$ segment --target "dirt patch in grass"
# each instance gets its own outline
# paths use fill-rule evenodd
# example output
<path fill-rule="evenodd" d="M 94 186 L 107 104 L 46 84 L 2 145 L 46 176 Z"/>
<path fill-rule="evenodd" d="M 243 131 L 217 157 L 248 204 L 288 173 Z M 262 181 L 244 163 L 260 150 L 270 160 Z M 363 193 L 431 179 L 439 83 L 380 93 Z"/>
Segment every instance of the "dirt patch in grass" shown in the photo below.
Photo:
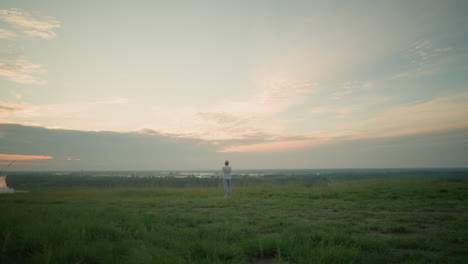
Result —
<path fill-rule="evenodd" d="M 382 215 L 391 214 L 408 213 L 413 213 L 410 211 L 396 211 L 386 210 L 372 209 L 370 210 L 357 210 L 355 211 L 360 213 L 375 214 L 384 214 Z"/>
<path fill-rule="evenodd" d="M 192 207 L 193 210 L 202 211 L 207 211 L 211 210 L 220 209 L 230 208 L 232 206 L 202 206 L 200 207 Z"/>
<path fill-rule="evenodd" d="M 393 211 L 389 210 L 384 210 L 375 209 L 371 210 L 357 210 L 355 211 L 360 213 L 377 214 L 384 214 L 382 215 L 391 214 L 419 214 L 423 215 L 442 214 L 455 216 L 462 217 L 468 217 L 468 211 L 444 211 L 438 210 L 440 211 L 434 210 L 413 210 L 415 211 L 410 210 L 400 211 L 402 210 L 397 210 Z M 331 211 L 332 213 L 335 211 Z"/>
<path fill-rule="evenodd" d="M 428 233 L 432 232 L 437 229 L 437 226 L 433 224 L 418 224 L 416 225 L 412 225 L 412 228 L 418 233 Z"/>
<path fill-rule="evenodd" d="M 275 258 L 271 257 L 267 257 L 265 258 L 257 258 L 256 262 L 254 263 L 259 264 L 273 264 L 277 263 Z"/>
<path fill-rule="evenodd" d="M 279 233 L 265 231 L 265 232 L 258 233 L 258 238 L 262 239 L 271 237 L 278 234 Z"/>
<path fill-rule="evenodd" d="M 298 217 L 297 219 L 302 223 L 310 223 L 311 221 L 311 220 L 305 217 Z"/>
<path fill-rule="evenodd" d="M 214 209 L 218 209 L 214 207 L 196 207 L 191 209 L 194 209 L 192 210 L 199 211 L 209 211 Z"/>
<path fill-rule="evenodd" d="M 325 209 L 320 211 L 323 213 L 328 214 L 334 214 L 339 212 L 339 210 L 337 209 Z"/>
<path fill-rule="evenodd" d="M 265 257 L 263 258 L 257 258 L 255 264 L 287 264 L 290 262 L 279 260 L 273 257 Z"/>
<path fill-rule="evenodd" d="M 413 236 L 430 233 L 437 227 L 433 225 L 423 225 L 401 224 L 391 224 L 389 225 L 379 225 L 379 227 L 371 227 L 370 231 L 368 235 L 373 237 L 390 238 L 404 237 Z"/>
<path fill-rule="evenodd" d="M 315 220 L 316 222 L 327 223 L 342 223 L 341 221 L 333 219 L 322 217 L 319 218 Z"/>
<path fill-rule="evenodd" d="M 342 223 L 341 221 L 329 218 L 323 217 L 321 217 L 313 219 L 301 216 L 301 217 L 290 218 L 290 219 L 298 221 L 301 223 L 307 224 L 312 223 L 318 223 L 316 222 L 323 223 Z"/>
<path fill-rule="evenodd" d="M 458 217 L 463 218 L 468 217 L 468 211 L 460 211 L 458 212 L 454 212 L 454 215 Z"/>
<path fill-rule="evenodd" d="M 385 221 L 384 219 L 380 218 L 371 217 L 367 217 L 362 220 L 361 224 L 373 223 L 374 224 L 384 223 Z"/>
<path fill-rule="evenodd" d="M 384 238 L 388 239 L 395 238 L 404 237 L 408 237 L 416 234 L 412 233 L 384 233 L 377 231 L 372 231 L 368 233 L 368 236 L 378 238 Z"/>

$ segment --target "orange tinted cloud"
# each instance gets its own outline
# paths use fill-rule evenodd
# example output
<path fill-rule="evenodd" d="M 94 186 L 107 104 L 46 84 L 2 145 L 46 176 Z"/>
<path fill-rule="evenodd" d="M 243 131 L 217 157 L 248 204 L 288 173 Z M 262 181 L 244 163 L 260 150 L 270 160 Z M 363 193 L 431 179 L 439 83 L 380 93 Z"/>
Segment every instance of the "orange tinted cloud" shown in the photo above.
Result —
<path fill-rule="evenodd" d="M 244 145 L 230 146 L 218 151 L 219 152 L 277 152 L 294 150 L 306 148 L 315 147 L 326 144 L 330 144 L 336 142 L 336 140 L 329 138 L 324 138 L 322 139 L 315 139 L 280 141 L 272 142 L 268 142 L 252 144 Z"/>
<path fill-rule="evenodd" d="M 53 159 L 53 157 L 51 156 L 30 155 L 16 155 L 4 154 L 0 154 L 0 160 L 38 160 Z"/>

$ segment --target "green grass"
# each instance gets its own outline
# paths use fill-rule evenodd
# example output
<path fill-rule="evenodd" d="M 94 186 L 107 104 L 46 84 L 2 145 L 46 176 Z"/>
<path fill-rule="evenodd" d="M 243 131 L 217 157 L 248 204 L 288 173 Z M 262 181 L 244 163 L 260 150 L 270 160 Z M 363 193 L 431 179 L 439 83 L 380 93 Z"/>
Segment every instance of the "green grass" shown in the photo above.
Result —
<path fill-rule="evenodd" d="M 468 184 L 464 182 L 419 182 L 399 180 L 395 181 L 374 180 L 330 185 L 233 187 L 234 197 L 224 200 L 221 188 L 178 188 L 87 190 L 19 193 L 0 196 L 0 263 L 286 263 L 468 263 Z"/>

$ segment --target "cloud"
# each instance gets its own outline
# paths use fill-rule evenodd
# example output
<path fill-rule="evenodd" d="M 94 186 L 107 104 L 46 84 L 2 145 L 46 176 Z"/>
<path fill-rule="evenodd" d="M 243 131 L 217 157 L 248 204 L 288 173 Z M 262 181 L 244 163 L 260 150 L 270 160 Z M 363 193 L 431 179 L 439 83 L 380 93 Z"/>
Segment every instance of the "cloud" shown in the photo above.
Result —
<path fill-rule="evenodd" d="M 31 155 L 25 155 L 7 154 L 0 154 L 0 160 L 42 160 L 53 159 L 53 157 L 51 156 Z"/>
<path fill-rule="evenodd" d="M 16 37 L 17 35 L 11 31 L 5 29 L 1 29 L 0 27 L 0 39 L 8 39 Z"/>
<path fill-rule="evenodd" d="M 146 125 L 162 132 L 176 134 L 186 137 L 193 137 L 208 140 L 242 139 L 273 136 L 278 134 L 286 128 L 289 121 L 283 120 L 277 116 L 292 107 L 303 104 L 308 97 L 319 89 L 319 84 L 311 81 L 295 81 L 279 76 L 264 78 L 260 85 L 247 96 L 240 98 L 233 97 L 227 98 L 220 102 L 198 108 L 189 106 L 163 107 L 157 105 L 151 106 L 151 118 L 155 121 Z"/>
<path fill-rule="evenodd" d="M 435 47 L 433 42 L 430 40 L 419 40 L 413 44 L 411 48 L 407 52 L 407 56 L 410 60 L 411 68 L 404 72 L 396 74 L 392 77 L 395 79 L 401 78 L 416 77 L 416 76 L 432 74 L 440 71 L 441 67 L 439 64 L 440 56 L 453 49 L 449 47 L 441 48 Z"/>
<path fill-rule="evenodd" d="M 256 112 L 271 114 L 282 112 L 292 106 L 302 104 L 309 95 L 319 90 L 319 83 L 305 80 L 306 81 L 296 81 L 280 76 L 265 77 L 263 84 L 257 92 L 253 96 L 251 101 L 243 102 L 236 102 L 236 104 L 245 106 L 249 109 L 253 107 L 257 106 Z"/>
<path fill-rule="evenodd" d="M 358 92 L 363 89 L 370 90 L 375 88 L 375 83 L 372 81 L 347 81 L 338 86 L 330 95 L 329 98 L 331 100 L 339 100 L 344 98 L 345 99 L 349 97 L 349 96 Z"/>
<path fill-rule="evenodd" d="M 56 37 L 55 29 L 60 27 L 60 22 L 54 18 L 47 16 L 41 16 L 36 13 L 36 17 L 27 12 L 17 8 L 12 8 L 10 9 L 6 9 L 0 10 L 0 18 L 21 32 L 25 35 L 32 37 L 37 37 L 45 39 L 51 39 Z"/>
<path fill-rule="evenodd" d="M 402 73 L 396 74 L 392 77 L 395 79 L 404 78 L 410 77 L 410 73 L 408 72 L 404 72 Z"/>
<path fill-rule="evenodd" d="M 373 106 L 369 103 L 345 107 L 316 107 L 311 109 L 310 113 L 315 115 L 330 114 L 338 114 L 341 119 L 336 125 L 322 131 L 311 132 L 303 134 L 304 139 L 284 139 L 265 138 L 259 142 L 249 144 L 237 143 L 221 147 L 219 152 L 271 152 L 294 151 L 304 149 L 310 149 L 325 145 L 349 141 L 365 139 L 387 138 L 418 135 L 468 128 L 466 117 L 468 113 L 466 106 L 468 102 L 468 93 L 462 92 L 457 94 L 448 95 L 425 102 L 397 106 L 384 110 L 380 110 L 369 113 L 368 108 Z M 349 116 L 353 112 L 353 118 L 341 118 Z M 361 117 L 358 113 L 365 113 Z"/>
<path fill-rule="evenodd" d="M 367 82 L 363 84 L 362 85 L 361 87 L 365 89 L 371 89 L 375 88 L 375 84 L 373 82 L 369 81 L 370 82 Z"/>
<path fill-rule="evenodd" d="M 138 116 L 127 112 L 125 106 L 128 102 L 127 98 L 113 96 L 112 97 L 90 101 L 85 101 L 70 103 L 36 105 L 22 102 L 21 103 L 0 101 L 0 123 L 13 123 L 31 126 L 39 126 L 51 128 L 76 129 L 83 129 L 92 131 L 107 130 L 121 131 L 124 130 L 135 130 L 137 126 Z"/>
<path fill-rule="evenodd" d="M 29 107 L 28 105 L 19 103 L 13 103 L 2 101 L 0 101 L 0 117 L 2 117 L 2 112 L 3 114 L 10 113 L 20 111 L 21 111 Z"/>
<path fill-rule="evenodd" d="M 344 115 L 349 114 L 358 110 L 358 108 L 356 107 L 338 107 L 320 106 L 316 106 L 318 107 L 313 107 L 309 112 L 315 115 L 327 114 L 331 113 L 333 114 Z"/>
<path fill-rule="evenodd" d="M 17 99 L 21 99 L 22 98 L 22 94 L 19 93 L 13 90 L 12 91 L 11 89 L 10 94 L 16 98 Z"/>
<path fill-rule="evenodd" d="M 46 80 L 41 80 L 34 76 L 34 74 L 39 73 L 44 73 L 45 71 L 41 64 L 35 64 L 23 58 L 18 58 L 14 60 L 4 60 L 0 59 L 0 75 L 13 82 L 24 84 L 33 84 L 42 85 L 46 83 Z"/>
<path fill-rule="evenodd" d="M 4 112 L 14 111 L 18 109 L 15 109 L 15 108 L 2 105 L 0 105 L 0 112 L 6 111 Z"/>
<path fill-rule="evenodd" d="M 113 96 L 111 97 L 106 99 L 93 102 L 92 102 L 88 104 L 95 105 L 100 105 L 98 104 L 105 105 L 121 105 L 128 104 L 129 101 L 128 98 L 121 97 L 117 96 Z"/>
<path fill-rule="evenodd" d="M 308 97 L 319 89 L 319 83 L 304 81 L 293 81 L 278 77 L 274 78 L 265 78 L 260 86 L 249 95 L 241 98 L 235 97 L 203 107 L 181 106 L 168 107 L 156 105 L 150 106 L 150 111 L 138 112 L 138 114 L 127 112 L 121 106 L 129 103 L 127 98 L 115 97 L 99 100 L 84 102 L 37 105 L 14 105 L 16 110 L 2 113 L 0 117 L 24 125 L 32 119 L 41 125 L 50 128 L 83 129 L 83 124 L 86 124 L 86 129 L 96 131 L 103 130 L 126 131 L 137 131 L 141 134 L 154 135 L 168 135 L 176 137 L 194 138 L 212 141 L 221 140 L 260 140 L 278 138 L 291 120 L 282 120 L 279 116 L 290 108 L 303 104 Z M 3 104 L 8 107 L 12 107 L 13 103 Z M 116 107 L 106 107 L 114 104 Z M 119 120 L 127 120 L 120 123 Z"/>
<path fill-rule="evenodd" d="M 51 104 L 43 105 L 37 105 L 30 107 L 27 114 L 31 116 L 42 117 L 51 117 L 58 116 L 73 117 L 81 115 L 85 113 L 90 113 L 95 114 L 95 112 L 100 110 L 96 108 L 100 106 L 111 105 L 123 105 L 128 103 L 128 99 L 126 98 L 115 96 L 113 96 L 108 98 L 100 100 L 90 101 L 86 101 L 70 103 Z"/>
<path fill-rule="evenodd" d="M 447 47 L 445 48 L 435 48 L 433 42 L 429 40 L 424 40 L 426 41 L 419 41 L 414 44 L 414 48 L 413 46 L 408 52 L 411 59 L 412 59 L 411 63 L 417 64 L 420 65 L 424 64 L 427 60 L 433 57 L 436 57 L 442 54 L 451 50 L 452 49 Z"/>
<path fill-rule="evenodd" d="M 361 82 L 353 81 L 348 81 L 343 83 L 332 93 L 331 94 L 329 98 L 331 100 L 339 100 L 343 98 L 347 97 L 355 92 L 356 88 L 363 88 L 364 84 L 359 83 Z"/>
<path fill-rule="evenodd" d="M 344 97 L 349 95 L 352 94 L 352 90 L 350 89 L 343 89 L 345 90 L 340 90 L 332 93 L 330 99 L 334 100 L 338 100 L 343 98 Z"/>
<path fill-rule="evenodd" d="M 358 137 L 367 138 L 390 137 L 397 136 L 412 135 L 468 127 L 468 121 L 465 120 L 468 115 L 468 109 L 466 106 L 468 102 L 468 93 L 462 92 L 457 94 L 453 94 L 441 97 L 425 102 L 399 106 L 383 111 L 368 119 L 346 124 L 340 127 L 340 131 L 353 131 Z"/>
<path fill-rule="evenodd" d="M 238 141 L 243 147 L 229 149 L 225 142 L 215 145 L 202 140 L 179 138 L 162 135 L 150 135 L 137 133 L 97 132 L 70 130 L 47 129 L 39 127 L 0 124 L 0 132 L 4 134 L 0 139 L 3 153 L 37 153 L 37 149 L 55 159 L 37 161 L 38 165 L 15 166 L 14 170 L 81 170 L 144 170 L 167 169 L 219 169 L 224 160 L 229 159 L 236 169 L 312 168 L 391 167 L 466 167 L 468 150 L 468 128 L 407 136 L 372 138 L 339 138 L 325 134 L 312 137 L 281 137 L 274 139 L 279 142 L 268 141 L 272 144 L 253 144 L 249 147 L 242 139 Z M 80 157 L 80 162 L 66 161 L 66 157 Z M 215 152 L 224 148 L 227 152 Z"/>
<path fill-rule="evenodd" d="M 11 25 L 15 32 L 7 29 L 0 29 L 0 39 L 11 39 L 19 36 L 36 37 L 44 39 L 51 39 L 56 36 L 55 29 L 60 27 L 60 22 L 53 18 L 46 16 L 42 16 L 36 13 L 35 16 L 27 12 L 17 8 L 13 8 L 9 9 L 0 9 L 0 19 Z M 23 54 L 17 54 L 12 58 L 0 58 L 0 75 L 12 82 L 23 84 L 32 84 L 41 85 L 47 82 L 38 78 L 35 74 L 40 74 L 46 72 L 42 65 L 33 63 L 24 58 Z"/>
<path fill-rule="evenodd" d="M 103 169 L 95 163 L 114 169 L 160 169 L 183 168 L 203 168 L 208 163 L 198 164 L 192 159 L 212 159 L 216 154 L 214 146 L 206 141 L 182 138 L 158 134 L 147 135 L 136 132 L 84 131 L 78 130 L 48 129 L 41 127 L 37 127 L 8 124 L 0 124 L 0 131 L 3 135 L 0 139 L 0 144 L 3 154 L 8 152 L 9 156 L 0 156 L 1 159 L 16 159 L 21 157 L 13 156 L 9 153 L 31 153 L 36 154 L 38 149 L 47 154 L 40 157 L 51 157 L 55 159 L 43 160 L 48 169 Z"/>
<path fill-rule="evenodd" d="M 240 145 L 230 146 L 223 148 L 217 152 L 277 152 L 291 151 L 300 149 L 311 148 L 319 146 L 326 144 L 330 144 L 336 142 L 336 140 L 331 138 L 320 138 L 318 139 L 292 140 L 284 141 L 279 141 L 267 142 L 251 144 Z"/>
<path fill-rule="evenodd" d="M 23 118 L 54 117 L 61 116 L 70 117 L 88 112 L 95 114 L 96 107 L 108 105 L 123 105 L 128 103 L 128 98 L 113 96 L 108 98 L 100 100 L 58 104 L 35 105 L 23 103 L 0 102 L 0 106 L 5 107 L 4 111 L 0 110 L 0 116 L 4 118 L 8 117 L 13 118 Z M 4 112 L 3 117 L 1 113 Z"/>

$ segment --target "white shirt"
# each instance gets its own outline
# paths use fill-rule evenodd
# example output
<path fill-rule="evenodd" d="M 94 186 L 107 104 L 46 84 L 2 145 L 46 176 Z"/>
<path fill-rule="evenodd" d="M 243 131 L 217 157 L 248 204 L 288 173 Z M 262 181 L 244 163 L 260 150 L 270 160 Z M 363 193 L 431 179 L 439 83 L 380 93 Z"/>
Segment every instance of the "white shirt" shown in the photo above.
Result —
<path fill-rule="evenodd" d="M 231 170 L 232 170 L 230 166 L 227 165 L 222 168 L 223 176 L 224 179 L 231 179 Z"/>

